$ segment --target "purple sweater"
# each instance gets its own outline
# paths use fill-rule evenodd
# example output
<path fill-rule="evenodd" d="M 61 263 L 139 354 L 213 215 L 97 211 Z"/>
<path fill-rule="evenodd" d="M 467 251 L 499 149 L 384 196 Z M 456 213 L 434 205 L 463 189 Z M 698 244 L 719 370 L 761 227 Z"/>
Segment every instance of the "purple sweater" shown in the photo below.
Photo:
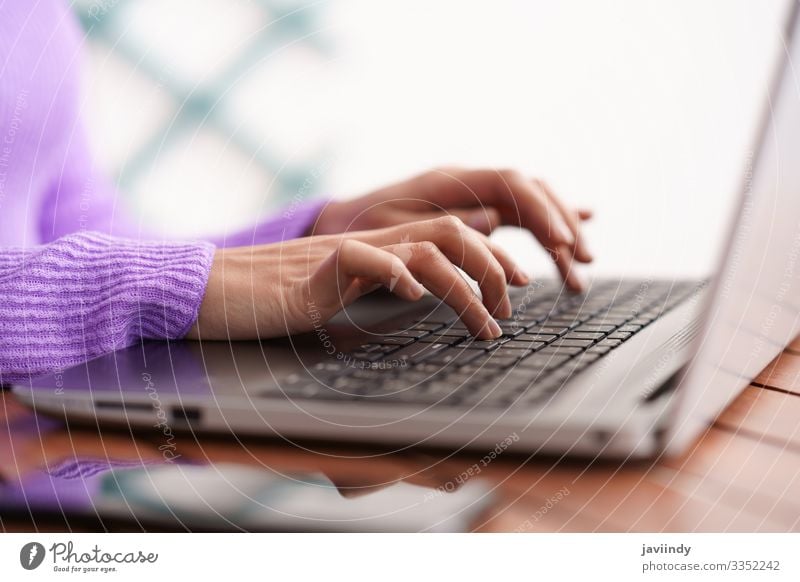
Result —
<path fill-rule="evenodd" d="M 62 0 L 0 1 L 0 384 L 18 381 L 81 362 L 144 339 L 182 338 L 195 321 L 205 288 L 215 248 L 214 242 L 167 240 L 162 236 L 143 233 L 128 217 L 113 185 L 95 164 L 81 119 L 83 104 L 80 88 L 81 51 L 84 40 L 72 14 Z M 301 236 L 318 213 L 320 203 L 302 204 L 284 216 L 215 242 L 220 245 L 235 246 L 267 243 Z"/>

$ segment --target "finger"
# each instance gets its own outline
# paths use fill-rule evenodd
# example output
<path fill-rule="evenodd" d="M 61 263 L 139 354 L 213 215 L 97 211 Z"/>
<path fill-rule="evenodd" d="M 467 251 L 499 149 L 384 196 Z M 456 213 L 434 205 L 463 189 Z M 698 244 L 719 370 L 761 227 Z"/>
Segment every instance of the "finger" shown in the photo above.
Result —
<path fill-rule="evenodd" d="M 464 270 L 471 278 L 477 282 L 482 294 L 484 304 L 490 313 L 498 317 L 507 318 L 511 316 L 511 304 L 508 295 L 507 282 L 513 272 L 508 273 L 496 256 L 484 242 L 482 236 L 453 217 L 445 218 L 421 224 L 420 227 L 429 231 L 429 240 L 433 241 L 450 261 Z"/>
<path fill-rule="evenodd" d="M 580 218 L 579 213 L 568 208 L 555 194 L 548 184 L 540 180 L 534 180 L 534 186 L 541 188 L 560 212 L 565 222 L 570 229 L 574 237 L 573 256 L 578 260 L 582 262 L 590 262 L 594 259 L 587 248 L 583 237 L 580 231 Z"/>
<path fill-rule="evenodd" d="M 518 171 L 500 171 L 495 177 L 497 196 L 501 197 L 499 202 L 507 208 L 504 222 L 518 225 L 531 231 L 545 248 L 554 248 L 563 244 L 573 244 L 574 240 L 572 232 L 558 208 L 541 188 L 536 188 L 533 183 L 523 177 Z"/>
<path fill-rule="evenodd" d="M 482 241 L 489 249 L 501 265 L 505 272 L 508 283 L 515 286 L 524 286 L 530 282 L 530 278 L 505 250 L 491 240 L 488 236 L 479 234 Z"/>
<path fill-rule="evenodd" d="M 584 287 L 583 282 L 573 268 L 574 262 L 572 254 L 572 250 L 569 245 L 561 245 L 553 249 L 547 249 L 557 267 L 562 278 L 570 290 L 577 292 L 581 292 Z"/>
<path fill-rule="evenodd" d="M 470 271 L 470 276 L 480 283 L 484 278 L 485 269 L 481 268 L 480 260 L 492 265 L 498 264 L 503 272 L 507 283 L 515 285 L 524 285 L 530 282 L 524 271 L 511 257 L 485 236 L 467 227 L 458 219 L 452 216 L 444 216 L 433 220 L 412 223 L 391 228 L 355 233 L 352 236 L 371 245 L 381 247 L 399 243 L 431 241 L 447 251 L 448 257 L 459 266 Z M 474 257 L 465 251 L 465 243 L 479 254 Z M 499 297 L 508 293 L 504 285 L 497 285 L 497 289 L 503 293 Z M 489 255 L 479 247 L 475 248 L 475 244 L 484 246 Z M 487 297 L 495 297 L 491 289 Z M 472 266 L 467 265 L 466 261 L 471 261 Z"/>
<path fill-rule="evenodd" d="M 501 330 L 484 305 L 470 286 L 457 271 L 452 263 L 432 241 L 392 245 L 393 252 L 407 260 L 407 267 L 421 283 L 453 309 L 474 336 L 488 339 L 501 336 Z"/>
<path fill-rule="evenodd" d="M 443 217 L 452 216 L 459 218 L 465 225 L 483 234 L 491 234 L 496 228 L 502 224 L 502 219 L 498 210 L 489 206 L 476 206 L 473 208 L 454 208 L 437 211 L 413 212 L 405 210 L 397 211 L 393 217 L 396 221 L 395 224 L 432 220 Z"/>
<path fill-rule="evenodd" d="M 456 183 L 426 191 L 429 203 L 435 203 L 446 209 L 470 207 L 475 204 L 496 208 L 500 213 L 503 224 L 521 226 L 531 231 L 545 247 L 553 248 L 559 244 L 572 243 L 572 234 L 561 215 L 544 193 L 536 190 L 527 178 L 518 172 L 511 170 L 480 170 L 440 169 L 435 173 L 444 180 Z"/>
<path fill-rule="evenodd" d="M 418 300 L 424 293 L 424 289 L 401 260 L 396 255 L 362 242 L 346 238 L 331 255 L 323 261 L 309 281 L 313 293 L 320 304 L 333 308 L 347 305 L 370 286 L 379 283 L 402 298 L 410 300 Z"/>
<path fill-rule="evenodd" d="M 586 221 L 591 219 L 593 216 L 593 211 L 592 211 L 588 209 L 579 209 L 577 210 L 578 216 L 582 221 Z"/>
<path fill-rule="evenodd" d="M 506 318 L 511 316 L 511 307 L 507 286 L 507 274 L 501 263 L 483 241 L 482 235 L 464 225 L 462 221 L 452 215 L 437 219 L 406 226 L 409 232 L 406 236 L 418 242 L 432 241 L 450 262 L 462 268 L 480 287 L 484 304 L 490 313 L 498 317 Z M 512 270 L 508 275 L 514 275 Z"/>

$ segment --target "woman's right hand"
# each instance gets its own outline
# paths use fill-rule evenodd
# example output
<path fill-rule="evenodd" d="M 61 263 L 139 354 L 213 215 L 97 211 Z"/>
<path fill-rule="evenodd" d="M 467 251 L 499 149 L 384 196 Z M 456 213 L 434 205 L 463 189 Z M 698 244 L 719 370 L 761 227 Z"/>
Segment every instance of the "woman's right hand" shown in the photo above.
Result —
<path fill-rule="evenodd" d="M 482 338 L 495 338 L 502 332 L 494 319 L 511 317 L 511 308 L 506 285 L 525 285 L 529 279 L 508 256 L 484 235 L 466 226 L 458 217 L 446 217 L 400 225 L 382 229 L 327 236 L 315 236 L 267 245 L 217 250 L 197 321 L 186 336 L 191 339 L 251 339 L 275 337 L 310 331 L 364 294 L 382 286 L 404 299 L 414 301 L 422 297 L 426 288 L 454 309 L 473 335 Z M 480 286 L 482 301 L 455 267 L 459 267 Z"/>

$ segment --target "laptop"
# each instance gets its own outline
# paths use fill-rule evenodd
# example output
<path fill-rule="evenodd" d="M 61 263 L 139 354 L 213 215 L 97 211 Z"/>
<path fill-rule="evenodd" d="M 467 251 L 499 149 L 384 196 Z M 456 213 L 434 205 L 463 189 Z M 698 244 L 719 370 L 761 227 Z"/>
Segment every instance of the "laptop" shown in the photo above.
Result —
<path fill-rule="evenodd" d="M 18 398 L 42 412 L 79 422 L 119 425 L 152 432 L 167 443 L 182 431 L 270 436 L 292 442 L 317 439 L 379 444 L 401 449 L 418 445 L 474 449 L 499 456 L 503 451 L 638 458 L 677 453 L 688 447 L 800 330 L 800 90 L 791 64 L 799 61 L 797 3 L 792 3 L 784 52 L 753 153 L 742 171 L 745 178 L 738 207 L 715 274 L 709 281 L 631 279 L 591 281 L 585 294 L 569 294 L 557 282 L 537 282 L 512 293 L 513 317 L 500 322 L 504 335 L 494 342 L 472 339 L 451 309 L 431 296 L 412 305 L 379 293 L 368 296 L 309 334 L 254 342 L 146 342 L 13 388 Z"/>

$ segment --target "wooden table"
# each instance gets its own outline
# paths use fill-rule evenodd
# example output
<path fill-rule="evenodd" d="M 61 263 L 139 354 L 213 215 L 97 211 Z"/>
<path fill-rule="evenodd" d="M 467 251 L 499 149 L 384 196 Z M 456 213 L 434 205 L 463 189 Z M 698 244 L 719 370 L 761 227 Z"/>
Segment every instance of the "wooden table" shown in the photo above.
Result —
<path fill-rule="evenodd" d="M 796 340 L 743 392 L 687 454 L 681 457 L 633 464 L 528 458 L 502 454 L 474 477 L 488 481 L 497 493 L 495 503 L 471 525 L 474 531 L 704 531 L 779 532 L 800 530 L 800 340 Z M 182 439 L 181 454 L 188 460 L 204 463 L 232 462 L 291 471 L 323 471 L 348 496 L 402 480 L 435 487 L 448 482 L 476 463 L 483 455 L 450 455 L 434 451 L 410 451 L 381 456 L 363 456 L 368 450 L 331 446 L 312 454 L 278 442 L 261 440 L 243 445 L 229 439 Z M 37 418 L 6 392 L 0 393 L 0 423 L 4 428 L 0 443 L 0 476 L 8 482 L 28 473 L 73 457 L 161 460 L 162 456 L 154 439 L 117 431 L 99 436 L 95 431 L 57 428 L 43 432 L 13 431 L 10 427 L 33 423 Z M 18 514 L 0 516 L 2 530 L 138 530 L 142 525 L 101 520 L 80 521 Z"/>

